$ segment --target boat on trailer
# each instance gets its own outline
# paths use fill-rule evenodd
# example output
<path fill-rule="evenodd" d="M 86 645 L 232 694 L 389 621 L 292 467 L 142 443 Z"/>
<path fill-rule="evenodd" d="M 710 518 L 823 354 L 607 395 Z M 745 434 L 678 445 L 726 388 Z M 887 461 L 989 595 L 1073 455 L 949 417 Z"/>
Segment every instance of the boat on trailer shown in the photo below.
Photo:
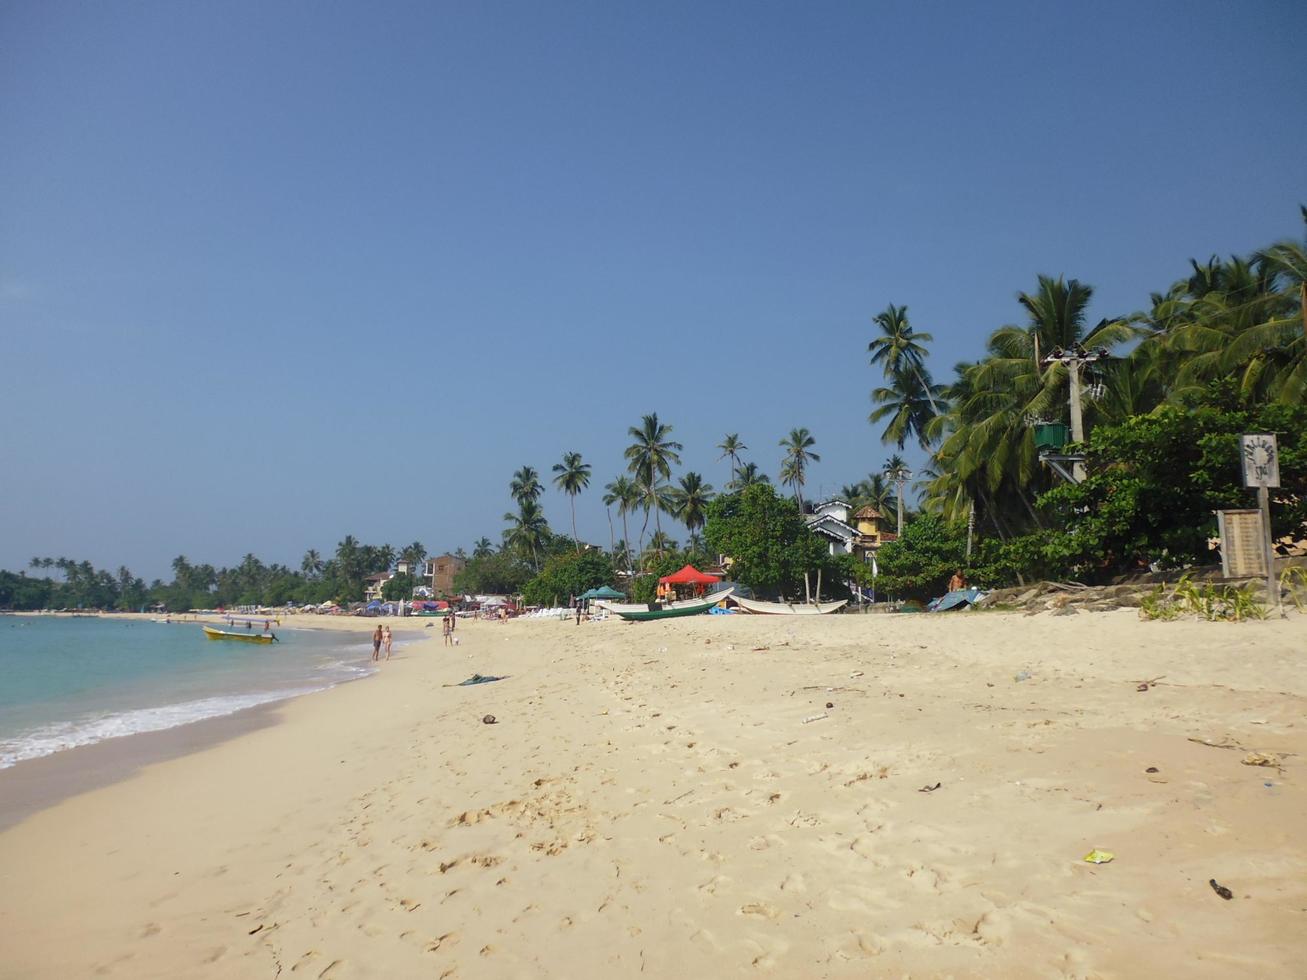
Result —
<path fill-rule="evenodd" d="M 261 633 L 228 631 L 205 625 L 202 629 L 206 637 L 211 640 L 228 640 L 252 643 L 269 644 L 279 641 L 275 634 L 269 633 Z"/>
<path fill-rule="evenodd" d="M 823 615 L 837 612 L 847 605 L 849 599 L 824 603 L 794 603 L 772 602 L 749 599 L 736 596 L 733 601 L 745 612 L 752 614 L 775 615 Z"/>

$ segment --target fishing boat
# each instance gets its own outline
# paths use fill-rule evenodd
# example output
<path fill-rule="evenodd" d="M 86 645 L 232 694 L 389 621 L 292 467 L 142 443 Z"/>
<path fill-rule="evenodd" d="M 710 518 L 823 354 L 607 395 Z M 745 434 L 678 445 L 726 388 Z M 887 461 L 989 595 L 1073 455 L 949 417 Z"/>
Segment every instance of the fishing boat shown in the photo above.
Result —
<path fill-rule="evenodd" d="M 849 600 L 841 600 L 837 602 L 817 603 L 791 603 L 760 601 L 736 596 L 734 600 L 743 611 L 754 614 L 791 615 L 823 615 L 837 612 L 847 604 Z"/>
<path fill-rule="evenodd" d="M 623 604 L 602 602 L 596 603 L 628 621 L 645 621 L 689 616 L 705 613 L 732 593 L 733 589 L 729 588 L 704 597 L 668 603 L 632 604 Z"/>
<path fill-rule="evenodd" d="M 211 640 L 231 640 L 252 643 L 270 644 L 279 641 L 275 634 L 269 633 L 239 632 L 223 630 L 205 625 L 202 629 L 206 637 Z"/>

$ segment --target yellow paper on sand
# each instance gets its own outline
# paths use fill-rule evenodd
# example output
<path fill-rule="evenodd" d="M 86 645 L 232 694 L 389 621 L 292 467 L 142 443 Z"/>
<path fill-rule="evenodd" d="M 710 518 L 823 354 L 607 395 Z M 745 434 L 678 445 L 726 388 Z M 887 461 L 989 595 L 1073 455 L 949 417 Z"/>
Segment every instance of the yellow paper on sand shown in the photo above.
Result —
<path fill-rule="evenodd" d="M 1085 856 L 1083 860 L 1088 863 L 1101 864 L 1111 862 L 1115 856 L 1113 852 L 1102 850 L 1094 849 Z"/>

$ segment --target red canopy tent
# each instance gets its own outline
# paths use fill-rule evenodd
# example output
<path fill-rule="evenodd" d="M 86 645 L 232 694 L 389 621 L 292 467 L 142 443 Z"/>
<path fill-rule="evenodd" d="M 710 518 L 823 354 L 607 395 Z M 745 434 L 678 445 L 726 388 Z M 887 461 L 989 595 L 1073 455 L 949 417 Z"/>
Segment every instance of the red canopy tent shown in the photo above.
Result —
<path fill-rule="evenodd" d="M 660 584 L 688 584 L 703 585 L 715 583 L 720 581 L 719 577 L 701 572 L 691 565 L 687 564 L 677 572 L 659 579 Z"/>
<path fill-rule="evenodd" d="M 670 595 L 673 591 L 673 587 L 679 585 L 693 585 L 695 595 L 703 595 L 706 586 L 720 581 L 719 577 L 701 572 L 691 565 L 687 564 L 677 572 L 659 579 L 659 585 L 667 587 L 665 591 Z"/>

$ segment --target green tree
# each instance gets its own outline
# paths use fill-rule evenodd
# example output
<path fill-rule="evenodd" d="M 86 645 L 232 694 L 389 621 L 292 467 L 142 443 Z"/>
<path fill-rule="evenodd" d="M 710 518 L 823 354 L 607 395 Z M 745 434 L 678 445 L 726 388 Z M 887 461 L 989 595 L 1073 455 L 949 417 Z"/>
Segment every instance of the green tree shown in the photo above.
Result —
<path fill-rule="evenodd" d="M 523 558 L 529 557 L 534 568 L 539 569 L 539 556 L 545 545 L 550 533 L 547 522 L 539 505 L 530 499 L 524 499 L 517 513 L 506 513 L 503 518 L 509 525 L 504 534 L 505 543 L 516 550 Z"/>
<path fill-rule="evenodd" d="M 731 433 L 726 435 L 722 442 L 716 447 L 722 451 L 722 455 L 717 460 L 726 459 L 731 460 L 731 482 L 727 485 L 733 485 L 737 477 L 737 470 L 740 463 L 740 452 L 748 448 L 742 441 L 737 433 Z"/>
<path fill-rule="evenodd" d="M 591 466 L 583 462 L 581 455 L 576 452 L 566 452 L 563 457 L 562 462 L 553 466 L 552 470 L 556 475 L 553 482 L 568 495 L 571 508 L 573 538 L 576 543 L 576 551 L 580 553 L 580 543 L 577 534 L 575 516 L 575 497 L 590 484 Z"/>
<path fill-rule="evenodd" d="M 382 597 L 388 601 L 411 600 L 416 582 L 414 576 L 405 573 L 396 575 L 382 584 Z"/>
<path fill-rule="evenodd" d="M 713 496 L 713 487 L 703 482 L 702 478 L 698 473 L 690 471 L 681 478 L 679 486 L 672 491 L 672 502 L 673 514 L 684 523 L 692 536 L 702 527 L 706 518 L 706 509 Z"/>
<path fill-rule="evenodd" d="M 781 482 L 793 486 L 800 512 L 803 511 L 802 488 L 806 481 L 806 473 L 808 462 L 820 462 L 820 456 L 810 450 L 815 444 L 815 440 L 806 428 L 794 428 L 778 445 L 785 450 L 780 474 Z"/>
<path fill-rule="evenodd" d="M 712 552 L 727 556 L 731 561 L 730 576 L 762 595 L 803 596 L 804 573 L 823 572 L 824 582 L 840 582 L 836 565 L 823 542 L 806 527 L 795 501 L 778 496 L 770 485 L 756 484 L 738 493 L 717 497 L 708 506 L 704 538 Z"/>
<path fill-rule="evenodd" d="M 646 527 L 649 512 L 653 511 L 657 529 L 661 531 L 659 515 L 665 507 L 665 497 L 660 497 L 663 481 L 670 478 L 671 466 L 680 462 L 680 452 L 683 448 L 682 444 L 671 439 L 672 427 L 660 422 L 656 412 L 642 417 L 641 425 L 630 427 L 627 433 L 635 440 L 625 451 L 629 471 L 641 488 L 646 510 Z"/>
<path fill-rule="evenodd" d="M 930 415 L 939 415 L 939 409 L 934 400 L 935 389 L 924 366 L 927 351 L 925 344 L 934 340 L 931 334 L 914 331 L 909 322 L 906 306 L 896 306 L 892 303 L 872 319 L 881 330 L 881 336 L 872 339 L 868 345 L 871 364 L 881 366 L 887 380 L 901 383 L 902 390 L 915 392 L 917 397 L 926 399 Z M 901 449 L 904 442 L 898 441 Z"/>
<path fill-rule="evenodd" d="M 606 508 L 616 504 L 622 520 L 624 533 L 623 542 L 628 557 L 630 550 L 629 531 L 627 515 L 639 505 L 642 496 L 635 483 L 624 475 L 620 475 L 605 487 L 604 501 Z"/>
<path fill-rule="evenodd" d="M 528 502 L 533 503 L 537 502 L 543 493 L 543 486 L 540 481 L 538 473 L 532 466 L 524 466 L 514 473 L 510 483 L 510 494 L 516 503 L 521 506 Z"/>
<path fill-rule="evenodd" d="M 522 595 L 529 604 L 547 606 L 561 605 L 571 597 L 579 595 L 593 588 L 613 584 L 614 572 L 611 559 L 599 549 L 590 548 L 580 552 L 569 552 L 551 557 L 545 564 L 543 569 L 523 587 Z"/>
<path fill-rule="evenodd" d="M 727 489 L 731 492 L 738 492 L 757 484 L 770 484 L 770 478 L 765 474 L 758 471 L 757 463 L 749 462 L 740 466 L 735 479 Z"/>

